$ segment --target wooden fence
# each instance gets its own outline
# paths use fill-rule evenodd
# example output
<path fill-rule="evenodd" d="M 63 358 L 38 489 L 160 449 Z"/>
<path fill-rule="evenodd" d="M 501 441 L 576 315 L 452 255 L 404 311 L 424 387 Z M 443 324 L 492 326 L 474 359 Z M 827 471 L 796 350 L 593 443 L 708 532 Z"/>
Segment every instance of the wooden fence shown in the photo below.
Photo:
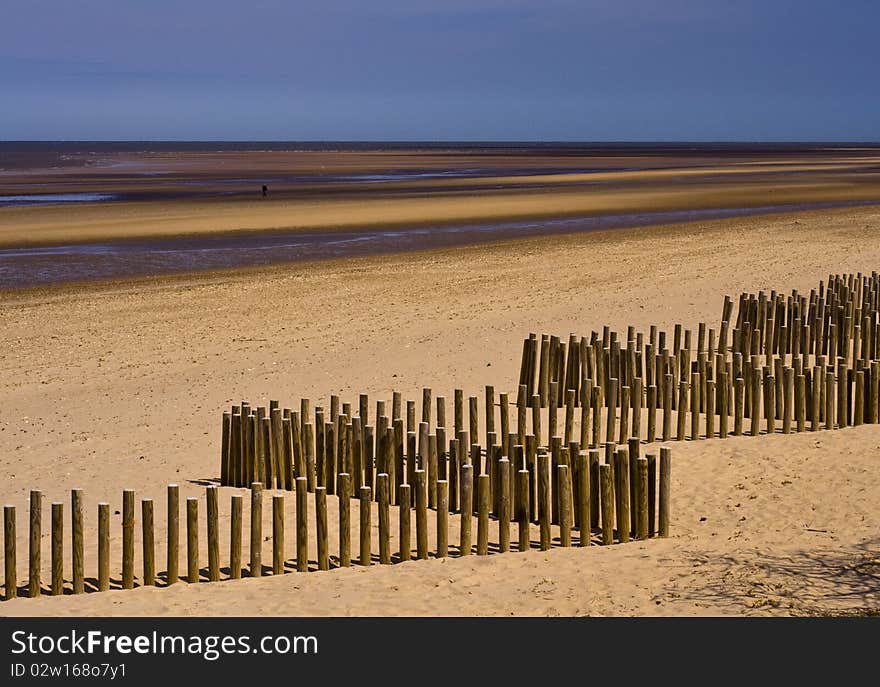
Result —
<path fill-rule="evenodd" d="M 85 542 L 83 491 L 73 489 L 68 510 L 61 501 L 50 505 L 51 575 L 44 585 L 42 553 L 44 503 L 41 491 L 30 492 L 27 585 L 19 587 L 16 507 L 4 507 L 4 560 L 5 600 L 26 593 L 31 597 L 144 586 L 170 586 L 182 579 L 190 583 L 362 565 L 384 564 L 451 555 L 484 555 L 540 547 L 604 544 L 669 535 L 671 455 L 667 447 L 641 457 L 637 440 L 622 448 L 609 443 L 604 450 L 581 450 L 575 442 L 566 448 L 556 441 L 551 452 L 540 450 L 530 462 L 522 445 L 515 446 L 513 463 L 504 456 L 485 463 L 478 445 L 453 472 L 448 461 L 428 451 L 425 463 L 406 466 L 405 481 L 381 470 L 368 479 L 329 470 L 336 478 L 311 486 L 307 475 L 290 474 L 284 463 L 276 486 L 292 486 L 292 493 L 266 493 L 262 482 L 254 481 L 247 492 L 230 494 L 228 510 L 221 514 L 221 489 L 213 485 L 206 488 L 204 498 L 187 497 L 183 509 L 178 485 L 167 486 L 165 540 L 161 541 L 153 499 L 142 499 L 138 510 L 133 489 L 122 492 L 120 551 L 111 552 L 110 503 L 97 503 L 97 541 Z M 264 527 L 271 531 L 271 565 L 263 564 Z M 97 550 L 95 571 L 86 571 L 87 549 Z M 165 553 L 165 571 L 157 568 L 157 548 Z M 292 548 L 284 524 L 294 523 Z M 245 536 L 249 560 L 243 563 Z M 140 568 L 136 571 L 136 550 L 140 550 Z M 358 520 L 352 520 L 352 507 L 358 508 Z M 65 541 L 70 541 L 69 556 L 65 557 Z M 70 515 L 65 535 L 65 511 Z"/>
<path fill-rule="evenodd" d="M 693 333 L 677 324 L 671 336 L 652 325 L 647 336 L 629 326 L 624 340 L 607 327 L 586 337 L 569 336 L 567 343 L 558 336 L 531 334 L 523 343 L 517 405 L 528 407 L 535 415 L 547 408 L 550 437 L 554 435 L 557 409 L 564 408 L 566 436 L 579 408 L 582 445 L 594 445 L 635 436 L 650 442 L 780 432 L 784 433 L 833 429 L 866 423 L 878 424 L 880 337 L 880 276 L 875 272 L 870 275 L 831 275 L 807 296 L 794 291 L 788 296 L 774 292 L 740 295 L 735 318 L 733 300 L 725 296 L 718 332 L 704 323 L 698 325 L 695 350 Z"/>

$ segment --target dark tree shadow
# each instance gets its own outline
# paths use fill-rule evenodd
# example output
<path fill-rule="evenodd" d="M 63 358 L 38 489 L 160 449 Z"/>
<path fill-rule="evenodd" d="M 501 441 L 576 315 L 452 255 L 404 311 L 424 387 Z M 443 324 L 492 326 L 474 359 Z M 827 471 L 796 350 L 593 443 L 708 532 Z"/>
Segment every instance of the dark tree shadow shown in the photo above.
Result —
<path fill-rule="evenodd" d="M 709 604 L 729 605 L 740 604 L 750 609 L 775 608 L 792 615 L 807 616 L 880 616 L 880 539 L 875 539 L 847 549 L 831 549 L 807 551 L 781 555 L 767 554 L 710 557 L 698 557 L 699 561 L 714 566 L 719 565 L 724 569 L 720 575 L 713 573 L 705 576 L 705 584 L 696 592 L 688 592 L 687 597 Z"/>

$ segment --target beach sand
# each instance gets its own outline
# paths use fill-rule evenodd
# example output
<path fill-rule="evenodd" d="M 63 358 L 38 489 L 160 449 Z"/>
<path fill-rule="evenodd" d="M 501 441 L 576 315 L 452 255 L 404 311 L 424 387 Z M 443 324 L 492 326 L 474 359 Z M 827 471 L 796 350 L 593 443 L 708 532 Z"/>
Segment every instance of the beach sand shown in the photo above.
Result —
<path fill-rule="evenodd" d="M 129 487 L 156 501 L 157 513 L 163 513 L 165 484 L 179 482 L 182 496 L 204 496 L 204 485 L 219 476 L 220 411 L 237 402 L 294 404 L 302 395 L 326 404 L 330 393 L 354 401 L 358 392 L 389 400 L 392 388 L 415 400 L 425 385 L 451 399 L 453 387 L 480 397 L 484 384 L 512 393 L 518 376 L 521 341 L 529 332 L 584 333 L 606 326 L 667 327 L 719 321 L 723 296 L 764 289 L 808 291 L 832 273 L 876 270 L 880 262 L 880 209 L 859 208 L 537 238 L 436 251 L 293 265 L 257 270 L 159 278 L 2 294 L 0 453 L 0 501 L 19 508 L 19 580 L 26 579 L 28 489 L 43 489 L 45 501 L 69 501 L 70 487 L 86 490 L 86 543 L 95 542 L 95 501 L 111 501 L 112 552 L 119 551 L 121 490 Z M 672 537 L 613 546 L 437 560 L 238 581 L 2 602 L 0 615 L 709 615 L 865 613 L 880 608 L 880 533 L 878 529 L 880 426 L 864 426 L 840 431 L 673 443 Z M 48 517 L 44 514 L 44 580 L 48 580 Z M 86 576 L 95 575 L 95 552 L 87 549 Z M 289 514 L 287 556 L 295 551 Z M 221 509 L 236 490 L 222 488 Z"/>

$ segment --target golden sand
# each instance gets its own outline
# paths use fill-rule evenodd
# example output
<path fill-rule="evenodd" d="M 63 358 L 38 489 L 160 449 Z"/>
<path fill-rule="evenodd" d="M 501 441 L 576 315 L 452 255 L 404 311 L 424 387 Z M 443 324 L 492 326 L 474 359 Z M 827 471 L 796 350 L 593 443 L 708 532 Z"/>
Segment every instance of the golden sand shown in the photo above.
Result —
<path fill-rule="evenodd" d="M 292 402 L 302 396 L 326 400 L 332 392 L 349 399 L 359 392 L 389 399 L 392 388 L 418 399 L 423 385 L 451 398 L 455 385 L 476 396 L 486 383 L 511 393 L 518 375 L 521 341 L 530 331 L 585 332 L 603 327 L 695 325 L 719 320 L 722 296 L 743 291 L 809 289 L 832 272 L 872 271 L 880 266 L 880 209 L 861 208 L 520 240 L 475 247 L 247 271 L 115 283 L 76 289 L 59 288 L 4 295 L 0 387 L 5 404 L 0 420 L 1 498 L 26 513 L 28 488 L 43 489 L 45 500 L 68 500 L 70 487 L 84 488 L 89 504 L 102 499 L 118 504 L 122 488 L 131 487 L 163 508 L 165 484 L 179 482 L 182 497 L 204 495 L 203 481 L 218 477 L 219 411 L 240 400 Z M 838 432 L 674 443 L 672 538 L 617 546 L 425 561 L 282 577 L 3 602 L 0 614 L 213 615 L 382 615 L 612 615 L 795 614 L 862 612 L 880 605 L 875 579 L 878 553 L 876 507 L 880 500 L 880 427 L 867 425 Z M 154 215 L 179 227 L 188 221 L 167 206 Z M 105 210 L 83 207 L 82 231 Z M 27 551 L 26 517 L 19 516 L 19 552 Z M 87 509 L 86 542 L 94 542 L 95 512 Z M 119 515 L 112 515 L 112 551 L 119 551 Z M 86 576 L 95 575 L 95 553 L 87 549 Z M 289 527 L 287 551 L 294 552 L 293 527 Z M 223 488 L 221 501 L 226 508 L 231 489 Z"/>

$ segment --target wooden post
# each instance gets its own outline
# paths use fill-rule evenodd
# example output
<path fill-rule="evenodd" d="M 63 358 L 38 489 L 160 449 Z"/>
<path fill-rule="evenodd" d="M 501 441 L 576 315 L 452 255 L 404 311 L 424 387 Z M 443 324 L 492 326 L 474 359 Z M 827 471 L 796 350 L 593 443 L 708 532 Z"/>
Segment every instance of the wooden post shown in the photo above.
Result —
<path fill-rule="evenodd" d="M 532 433 L 535 437 L 535 440 L 539 446 L 541 443 L 542 432 L 541 427 L 541 404 L 539 396 L 536 395 L 531 398 L 532 418 Z"/>
<path fill-rule="evenodd" d="M 559 506 L 560 544 L 564 547 L 571 547 L 572 507 L 571 479 L 568 465 L 557 465 L 559 492 L 558 498 Z"/>
<path fill-rule="evenodd" d="M 263 485 L 259 482 L 252 482 L 251 487 L 250 551 L 250 562 L 249 571 L 251 577 L 258 577 L 262 576 L 262 501 Z"/>
<path fill-rule="evenodd" d="M 350 475 L 353 479 L 352 486 L 357 489 L 365 483 L 364 478 L 364 452 L 363 441 L 364 431 L 359 417 L 354 417 L 352 421 L 352 467 Z"/>
<path fill-rule="evenodd" d="M 243 500 L 240 494 L 231 495 L 230 554 L 230 579 L 240 579 L 241 575 L 242 535 L 242 526 Z"/>
<path fill-rule="evenodd" d="M 351 534 L 350 511 L 350 501 L 353 487 L 351 476 L 347 473 L 343 473 L 338 476 L 337 487 L 339 526 L 339 558 L 338 562 L 340 567 L 351 567 Z"/>
<path fill-rule="evenodd" d="M 636 377 L 633 379 L 632 392 L 632 409 L 633 411 L 632 426 L 630 433 L 630 437 L 641 438 L 641 420 L 642 410 L 644 406 L 643 385 L 641 377 Z"/>
<path fill-rule="evenodd" d="M 238 486 L 240 482 L 242 470 L 242 444 L 243 440 L 241 407 L 234 407 L 231 419 L 230 436 L 230 469 L 228 477 L 228 486 Z"/>
<path fill-rule="evenodd" d="M 463 429 L 464 431 L 464 424 L 463 420 L 464 414 L 464 403 L 463 390 L 459 389 L 454 389 L 454 429 L 456 438 Z"/>
<path fill-rule="evenodd" d="M 176 583 L 179 578 L 179 486 L 171 483 L 167 488 L 167 536 L 166 559 L 166 574 L 167 586 Z"/>
<path fill-rule="evenodd" d="M 546 454 L 539 454 L 537 459 L 538 467 L 538 512 L 540 528 L 540 546 L 541 550 L 548 550 L 551 546 L 551 531 L 550 527 L 551 513 L 550 474 L 550 456 Z"/>
<path fill-rule="evenodd" d="M 297 558 L 297 572 L 308 572 L 308 480 L 304 477 L 296 477 L 296 536 Z"/>
<path fill-rule="evenodd" d="M 98 504 L 98 591 L 109 591 L 110 577 L 110 565 L 109 561 L 110 553 L 109 539 L 110 535 L 110 515 L 108 503 L 103 502 Z"/>
<path fill-rule="evenodd" d="M 325 481 L 323 485 L 327 489 L 327 493 L 335 494 L 335 490 L 336 476 L 338 472 L 338 446 L 336 434 L 336 426 L 335 422 L 325 422 L 324 435 L 325 442 L 324 451 L 324 457 Z"/>
<path fill-rule="evenodd" d="M 207 539 L 208 545 L 208 579 L 212 582 L 219 581 L 220 577 L 219 550 L 219 489 L 215 486 L 211 485 L 206 488 Z"/>
<path fill-rule="evenodd" d="M 432 392 L 431 388 L 422 388 L 422 421 L 430 425 L 431 421 Z"/>
<path fill-rule="evenodd" d="M 499 512 L 498 520 L 499 532 L 499 552 L 504 553 L 509 551 L 510 541 L 511 504 L 510 481 L 510 461 L 506 458 L 502 458 L 497 464 L 499 472 L 498 477 L 498 483 L 500 487 Z"/>
<path fill-rule="evenodd" d="M 135 494 L 133 490 L 125 489 L 123 493 L 122 538 L 122 583 L 123 589 L 133 589 L 134 567 L 134 510 Z"/>
<path fill-rule="evenodd" d="M 581 407 L 580 430 L 580 445 L 587 448 L 590 444 L 590 416 L 592 393 L 592 385 L 590 381 L 586 380 L 581 389 Z"/>
<path fill-rule="evenodd" d="M 473 468 L 469 463 L 461 464 L 460 472 L 460 556 L 470 555 L 472 540 L 471 536 L 472 532 L 473 498 Z"/>
<path fill-rule="evenodd" d="M 414 475 L 415 503 L 416 507 L 416 523 L 417 557 L 420 559 L 428 559 L 428 537 L 427 508 L 426 474 L 425 470 L 415 470 Z"/>
<path fill-rule="evenodd" d="M 669 373 L 663 376 L 664 383 L 663 386 L 663 416 L 662 421 L 663 425 L 662 432 L 662 440 L 665 441 L 671 440 L 672 418 L 674 395 L 674 388 L 673 375 Z"/>
<path fill-rule="evenodd" d="M 611 465 L 606 463 L 599 465 L 599 470 L 601 490 L 601 511 L 602 545 L 609 545 L 613 543 L 614 520 L 614 490 L 612 482 Z"/>
<path fill-rule="evenodd" d="M 17 597 L 17 572 L 16 549 L 16 514 L 15 506 L 7 505 L 4 508 L 4 571 L 5 593 L 4 598 L 7 600 Z"/>
<path fill-rule="evenodd" d="M 268 426 L 265 407 L 257 407 L 253 416 L 254 423 L 252 427 L 252 462 L 249 466 L 250 482 L 267 480 L 266 465 L 271 459 L 267 437 Z M 271 487 L 271 471 L 267 478 Z"/>
<path fill-rule="evenodd" d="M 489 475 L 483 473 L 478 476 L 477 481 L 478 521 L 477 550 L 477 555 L 488 555 L 488 531 L 489 509 Z"/>
<path fill-rule="evenodd" d="M 390 531 L 389 492 L 390 486 L 389 479 L 389 475 L 381 472 L 377 477 L 377 485 L 378 497 L 377 502 L 379 526 L 379 558 L 380 564 L 387 565 L 391 563 L 390 539 Z M 430 408 L 430 396 L 429 403 L 428 408 Z"/>
<path fill-rule="evenodd" d="M 638 467 L 637 462 L 639 455 L 640 446 L 639 441 L 635 439 L 631 439 L 628 444 L 629 490 L 630 530 L 630 536 L 635 536 L 637 528 L 637 513 L 636 509 L 637 503 L 637 481 L 638 477 L 637 472 Z"/>
<path fill-rule="evenodd" d="M 846 366 L 844 358 L 839 358 L 837 366 L 837 409 L 836 413 L 837 417 L 837 425 L 840 429 L 849 425 L 849 370 Z"/>
<path fill-rule="evenodd" d="M 526 385 L 520 385 L 518 389 L 517 404 L 517 427 L 518 443 L 524 444 L 527 431 L 528 390 Z"/>
<path fill-rule="evenodd" d="M 526 469 L 522 469 L 517 472 L 517 487 L 516 491 L 517 499 L 517 504 L 516 515 L 518 523 L 518 547 L 519 551 L 527 551 L 530 547 L 530 511 L 529 496 L 530 492 L 529 471 Z"/>
<path fill-rule="evenodd" d="M 438 479 L 437 439 L 435 434 L 427 435 L 427 452 L 426 461 L 427 465 L 422 468 L 427 470 L 427 490 L 428 506 L 431 508 L 436 508 L 436 483 Z"/>
<path fill-rule="evenodd" d="M 797 432 L 804 432 L 806 428 L 806 378 L 804 374 L 799 374 L 795 379 L 795 408 L 796 428 Z"/>
<path fill-rule="evenodd" d="M 656 454 L 651 453 L 646 456 L 648 468 L 647 496 L 648 498 L 648 537 L 654 537 L 656 533 L 656 510 L 657 472 L 657 463 Z"/>
<path fill-rule="evenodd" d="M 315 488 L 315 511 L 318 570 L 324 571 L 329 570 L 329 545 L 327 515 L 326 493 L 327 491 L 324 486 Z"/>
<path fill-rule="evenodd" d="M 707 379 L 704 384 L 706 395 L 704 401 L 705 412 L 706 416 L 705 425 L 705 435 L 706 439 L 712 439 L 715 435 L 715 411 L 716 391 L 715 382 L 711 379 Z"/>
<path fill-rule="evenodd" d="M 818 364 L 813 367 L 811 381 L 810 408 L 810 417 L 811 421 L 810 428 L 811 431 L 818 431 L 820 427 L 821 413 L 821 403 L 823 378 L 822 373 L 822 369 Z"/>
<path fill-rule="evenodd" d="M 855 387 L 854 400 L 853 425 L 858 426 L 863 424 L 864 420 L 865 395 L 864 370 L 857 370 L 855 373 Z"/>
<path fill-rule="evenodd" d="M 794 371 L 790 366 L 783 368 L 783 411 L 782 428 L 783 434 L 790 434 L 792 421 L 794 401 Z"/>
<path fill-rule="evenodd" d="M 661 447 L 660 454 L 659 499 L 659 537 L 669 537 L 670 511 L 671 473 L 671 450 L 667 447 Z"/>
<path fill-rule="evenodd" d="M 742 436 L 742 426 L 745 404 L 745 380 L 741 377 L 737 377 L 733 382 L 733 432 L 734 436 Z"/>
<path fill-rule="evenodd" d="M 469 445 L 478 444 L 479 440 L 478 406 L 478 398 L 475 396 L 469 396 Z"/>
<path fill-rule="evenodd" d="M 509 436 L 510 432 L 509 398 L 507 393 L 499 393 L 500 415 L 500 430 L 502 446 L 502 455 L 510 456 Z"/>
<path fill-rule="evenodd" d="M 199 582 L 199 566 L 198 499 L 194 497 L 188 497 L 186 501 L 187 525 L 187 561 L 188 565 L 187 569 L 188 573 L 187 580 L 190 584 Z"/>
<path fill-rule="evenodd" d="M 751 374 L 752 381 L 751 390 L 750 427 L 750 432 L 752 436 L 758 436 L 760 431 L 761 401 L 763 385 L 761 379 L 761 372 L 759 367 L 753 366 Z"/>
<path fill-rule="evenodd" d="M 29 560 L 29 594 L 30 598 L 41 596 L 41 502 L 41 492 L 37 490 L 31 490 L 30 497 Z"/>
<path fill-rule="evenodd" d="M 574 457 L 577 466 L 576 470 L 577 506 L 578 510 L 577 519 L 580 532 L 579 541 L 579 546 L 586 546 L 590 544 L 591 521 L 590 466 L 588 452 L 580 451 Z"/>
<path fill-rule="evenodd" d="M 680 380 L 679 388 L 679 392 L 677 408 L 677 441 L 685 441 L 686 422 L 688 409 L 688 380 L 684 378 Z"/>
<path fill-rule="evenodd" d="M 62 595 L 63 589 L 63 503 L 54 501 L 51 505 L 51 591 L 52 595 Z"/>
<path fill-rule="evenodd" d="M 618 539 L 621 544 L 629 541 L 630 537 L 631 518 L 630 511 L 630 493 L 629 452 L 624 449 L 618 449 L 614 471 L 616 482 L 616 506 Z"/>
<path fill-rule="evenodd" d="M 649 517 L 648 506 L 648 460 L 644 457 L 637 458 L 637 489 L 636 510 L 637 516 L 636 539 L 643 540 L 648 538 Z"/>
<path fill-rule="evenodd" d="M 304 447 L 304 453 L 306 466 L 307 488 L 313 492 L 316 485 L 317 476 L 317 472 L 315 452 L 317 447 L 315 435 L 315 428 L 313 424 L 304 422 L 302 436 Z"/>
<path fill-rule="evenodd" d="M 485 385 L 485 412 L 486 440 L 487 450 L 494 443 L 489 440 L 489 435 L 495 433 L 495 416 L 494 418 L 495 396 L 494 387 L 490 385 Z M 476 443 L 475 439 L 471 440 Z"/>
<path fill-rule="evenodd" d="M 631 407 L 631 400 L 630 396 L 631 388 L 625 385 L 620 388 L 620 410 L 619 443 L 625 443 L 629 436 L 629 415 Z"/>
<path fill-rule="evenodd" d="M 284 573 L 284 495 L 277 494 L 272 497 L 273 525 L 273 575 L 280 575 Z"/>
<path fill-rule="evenodd" d="M 600 453 L 598 449 L 591 449 L 588 454 L 590 475 L 589 476 L 590 497 L 589 501 L 590 505 L 590 511 L 589 528 L 600 527 L 600 479 L 599 475 Z"/>
<path fill-rule="evenodd" d="M 363 486 L 360 490 L 359 496 L 360 500 L 360 543 L 359 560 L 361 566 L 371 566 L 371 487 Z"/>
<path fill-rule="evenodd" d="M 411 556 L 411 488 L 409 484 L 402 484 L 398 486 L 399 522 L 399 561 L 404 562 L 410 560 Z"/>
<path fill-rule="evenodd" d="M 617 406 L 618 382 L 617 378 L 610 378 L 607 399 L 606 431 L 605 435 L 606 441 L 613 441 L 615 434 Z"/>
<path fill-rule="evenodd" d="M 730 409 L 729 404 L 730 400 L 729 385 L 729 378 L 726 372 L 719 375 L 719 400 L 720 404 L 719 413 L 719 437 L 723 439 L 728 437 L 729 432 L 729 421 Z"/>
<path fill-rule="evenodd" d="M 275 476 L 278 481 L 278 488 L 289 490 L 293 488 L 293 479 L 297 474 L 301 474 L 305 471 L 298 468 L 297 463 L 302 458 L 300 429 L 301 425 L 294 413 L 284 417 L 278 412 L 273 411 L 272 430 L 272 440 L 273 460 L 275 468 Z M 274 418 L 277 413 L 279 417 L 277 430 Z M 295 441 L 293 434 L 297 435 Z"/>
<path fill-rule="evenodd" d="M 556 469 L 558 465 L 567 462 L 561 458 L 562 447 L 561 446 L 561 437 L 556 436 L 552 436 L 551 441 L 550 483 L 551 501 L 551 525 L 559 523 L 558 510 L 559 506 L 558 499 L 558 473 Z"/>
<path fill-rule="evenodd" d="M 876 360 L 871 362 L 870 383 L 871 392 L 870 393 L 870 400 L 869 416 L 871 424 L 878 424 L 880 421 L 880 362 Z M 880 340 L 880 327 L 876 328 L 876 335 Z M 880 355 L 880 350 L 877 350 L 874 355 Z"/>
<path fill-rule="evenodd" d="M 257 413 L 252 409 L 246 423 L 246 431 L 247 447 L 245 471 L 246 483 L 250 483 L 254 480 L 259 460 L 258 445 L 261 427 Z"/>
<path fill-rule="evenodd" d="M 83 516 L 83 490 L 74 488 L 71 492 L 71 518 L 72 548 L 72 577 L 73 594 L 79 594 L 84 593 L 84 539 Z"/>
<path fill-rule="evenodd" d="M 769 374 L 765 379 L 765 400 L 766 424 L 766 432 L 771 435 L 775 433 L 776 409 L 776 388 L 775 377 Z"/>
<path fill-rule="evenodd" d="M 152 499 L 142 499 L 142 540 L 143 562 L 143 584 L 146 586 L 154 586 L 156 573 L 154 529 L 154 512 Z"/>
<path fill-rule="evenodd" d="M 835 376 L 833 371 L 833 367 L 829 366 L 826 372 L 825 377 L 826 388 L 825 395 L 825 428 L 832 431 L 835 427 L 835 406 L 834 402 L 835 394 Z"/>
<path fill-rule="evenodd" d="M 275 488 L 279 489 L 292 490 L 295 477 L 305 474 L 303 439 L 302 434 L 303 422 L 298 411 L 292 411 L 286 408 L 282 411 L 276 408 L 271 411 L 270 434 L 268 441 L 270 448 L 269 459 L 266 464 L 266 474 L 273 476 Z M 271 487 L 267 479 L 266 487 Z"/>
<path fill-rule="evenodd" d="M 437 558 L 446 558 L 448 555 L 448 527 L 449 505 L 449 483 L 446 479 L 437 481 L 437 496 L 438 500 L 436 513 L 437 543 Z M 409 539 L 407 539 L 407 548 L 409 545 Z"/>

